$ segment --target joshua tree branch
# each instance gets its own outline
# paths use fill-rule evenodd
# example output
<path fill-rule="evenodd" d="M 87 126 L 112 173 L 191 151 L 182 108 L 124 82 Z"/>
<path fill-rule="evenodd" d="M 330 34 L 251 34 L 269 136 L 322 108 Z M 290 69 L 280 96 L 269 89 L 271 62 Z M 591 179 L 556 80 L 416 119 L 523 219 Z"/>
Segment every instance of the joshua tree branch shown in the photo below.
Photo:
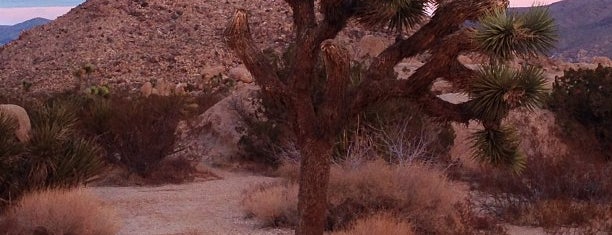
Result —
<path fill-rule="evenodd" d="M 430 116 L 436 118 L 446 121 L 451 121 L 461 123 L 468 123 L 468 121 L 476 117 L 468 110 L 467 103 L 461 103 L 455 104 L 441 99 L 435 95 L 429 92 L 415 100 L 420 104 L 424 112 Z"/>
<path fill-rule="evenodd" d="M 346 97 L 350 76 L 350 57 L 347 49 L 338 44 L 335 43 L 331 40 L 326 40 L 321 46 L 327 77 L 324 93 L 324 100 L 319 109 L 319 117 L 325 129 L 331 132 L 335 133 L 340 130 L 334 130 L 339 127 L 340 127 L 339 122 L 345 120 L 347 112 L 345 112 L 347 97 Z"/>
<path fill-rule="evenodd" d="M 275 69 L 268 61 L 261 51 L 255 44 L 252 38 L 248 22 L 248 15 L 246 11 L 247 10 L 239 9 L 229 23 L 225 31 L 226 44 L 232 49 L 245 65 L 251 73 L 264 92 L 273 93 L 283 93 L 287 92 L 284 84 L 279 79 Z"/>
<path fill-rule="evenodd" d="M 412 57 L 416 55 L 432 48 L 442 39 L 458 30 L 466 20 L 474 20 L 478 17 L 485 11 L 500 7 L 506 0 L 493 1 L 487 0 L 456 0 L 439 6 L 431 20 L 407 39 L 400 39 L 386 49 L 378 56 L 374 60 L 370 66 L 367 73 L 366 79 L 381 80 L 389 77 L 392 72 L 394 66 L 399 63 L 402 59 Z"/>

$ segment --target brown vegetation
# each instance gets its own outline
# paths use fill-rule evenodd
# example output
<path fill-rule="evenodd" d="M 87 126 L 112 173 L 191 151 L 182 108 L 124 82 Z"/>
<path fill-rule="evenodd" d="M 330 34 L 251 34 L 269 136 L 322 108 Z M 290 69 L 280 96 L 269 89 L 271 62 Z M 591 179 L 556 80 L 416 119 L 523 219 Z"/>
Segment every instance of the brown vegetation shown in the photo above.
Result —
<path fill-rule="evenodd" d="M 332 235 L 415 235 L 410 224 L 400 220 L 397 218 L 389 214 L 379 214 L 373 216 L 362 219 L 357 220 L 349 229 L 343 231 L 337 232 L 332 233 Z"/>
<path fill-rule="evenodd" d="M 76 189 L 72 190 L 52 190 L 33 192 L 25 196 L 17 203 L 9 209 L 4 220 L 0 220 L 0 233 L 9 235 L 28 234 L 69 234 L 92 235 L 112 235 L 117 233 L 120 227 L 120 224 L 117 216 L 113 209 L 103 204 L 100 200 L 84 189 Z"/>
<path fill-rule="evenodd" d="M 329 209 L 326 214 L 327 228 L 334 231 L 344 229 L 350 226 L 362 217 L 373 214 L 387 212 L 395 214 L 399 220 L 412 224 L 415 231 L 422 233 L 455 234 L 470 231 L 472 225 L 464 223 L 467 215 L 457 208 L 463 201 L 467 195 L 447 180 L 443 173 L 433 167 L 416 164 L 400 166 L 387 164 L 383 161 L 373 161 L 356 166 L 350 165 L 334 165 L 331 170 L 330 185 L 328 192 Z M 259 186 L 246 193 L 246 198 L 243 204 L 246 212 L 270 225 L 281 226 L 297 226 L 297 186 L 294 181 L 296 176 L 295 166 L 282 166 L 280 174 L 291 173 L 283 176 L 288 178 L 290 182 Z"/>
<path fill-rule="evenodd" d="M 512 223 L 534 226 L 540 226 L 551 229 L 559 229 L 563 227 L 578 227 L 599 230 L 612 227 L 609 216 L 612 209 L 612 182 L 609 177 L 612 173 L 612 164 L 572 155 L 562 156 L 549 156 L 537 155 L 529 157 L 526 168 L 522 174 L 518 175 L 508 172 L 491 169 L 484 169 L 476 174 L 478 189 L 484 192 L 480 201 L 487 212 L 491 213 Z"/>

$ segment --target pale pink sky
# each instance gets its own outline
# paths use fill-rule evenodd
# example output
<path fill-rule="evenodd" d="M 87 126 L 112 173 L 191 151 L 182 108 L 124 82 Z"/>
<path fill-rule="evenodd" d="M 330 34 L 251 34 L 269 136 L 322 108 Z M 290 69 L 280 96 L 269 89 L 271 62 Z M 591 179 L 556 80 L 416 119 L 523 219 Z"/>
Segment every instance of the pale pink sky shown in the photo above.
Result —
<path fill-rule="evenodd" d="M 72 8 L 70 7 L 29 7 L 27 8 L 0 8 L 0 25 L 11 25 L 19 23 L 33 18 L 40 17 L 53 20 L 57 18 L 57 17 L 66 13 Z"/>
<path fill-rule="evenodd" d="M 510 6 L 513 7 L 531 6 L 534 5 L 545 5 L 556 2 L 561 1 L 559 0 L 510 0 Z"/>
<path fill-rule="evenodd" d="M 41 17 L 53 20 L 59 16 L 64 14 L 70 10 L 70 7 L 30 7 L 28 8 L 0 8 L 0 25 L 11 25 L 25 21 L 29 19 L 37 17 Z M 523 6 L 542 5 L 549 4 L 561 0 L 510 0 L 510 6 L 513 7 Z"/>

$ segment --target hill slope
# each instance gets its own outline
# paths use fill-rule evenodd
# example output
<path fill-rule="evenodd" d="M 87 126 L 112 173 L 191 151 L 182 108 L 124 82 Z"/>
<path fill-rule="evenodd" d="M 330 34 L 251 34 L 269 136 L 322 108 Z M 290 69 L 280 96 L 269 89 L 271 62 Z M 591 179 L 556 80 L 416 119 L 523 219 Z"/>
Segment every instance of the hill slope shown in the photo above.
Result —
<path fill-rule="evenodd" d="M 554 55 L 564 58 L 573 59 L 580 59 L 585 57 L 600 56 L 606 56 L 612 58 L 612 0 L 566 0 L 554 3 L 549 6 L 550 12 L 555 19 L 559 28 L 560 40 L 555 51 L 553 51 Z M 517 11 L 523 11 L 527 8 L 516 8 Z"/>
<path fill-rule="evenodd" d="M 101 83 L 129 85 L 138 85 L 154 79 L 166 79 L 174 82 L 198 80 L 208 67 L 220 65 L 233 66 L 237 61 L 224 45 L 223 34 L 226 23 L 237 7 L 251 11 L 251 23 L 262 27 L 253 27 L 254 38 L 264 48 L 283 42 L 289 37 L 291 29 L 289 25 L 288 10 L 283 0 L 239 0 L 217 1 L 185 0 L 124 0 L 120 1 L 98 0 L 89 0 L 75 8 L 65 15 L 44 26 L 25 32 L 20 39 L 0 49 L 0 92 L 4 89 L 19 90 L 21 81 L 26 80 L 33 83 L 32 90 L 59 91 L 70 85 L 73 80 L 72 72 L 85 64 L 91 64 L 98 68 L 94 76 Z M 276 36 L 283 34 L 287 36 L 266 40 L 272 35 Z"/>
<path fill-rule="evenodd" d="M 0 26 L 0 46 L 8 43 L 18 38 L 20 34 L 24 31 L 50 22 L 50 20 L 42 18 L 35 18 L 24 22 L 10 26 L 4 25 Z"/>

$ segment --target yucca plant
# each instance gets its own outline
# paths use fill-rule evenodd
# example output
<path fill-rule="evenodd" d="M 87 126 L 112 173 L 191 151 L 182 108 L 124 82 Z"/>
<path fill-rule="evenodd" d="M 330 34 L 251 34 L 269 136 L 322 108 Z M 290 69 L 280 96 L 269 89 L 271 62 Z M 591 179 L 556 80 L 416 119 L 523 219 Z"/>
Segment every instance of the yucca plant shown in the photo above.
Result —
<path fill-rule="evenodd" d="M 499 166 L 508 165 L 519 174 L 524 165 L 517 147 L 516 140 L 510 137 L 514 131 L 509 127 L 501 128 L 500 123 L 508 114 L 510 110 L 517 108 L 524 108 L 528 110 L 532 110 L 541 105 L 546 96 L 545 79 L 542 72 L 537 68 L 530 66 L 522 67 L 520 71 L 515 71 L 507 66 L 498 64 L 493 64 L 483 67 L 472 81 L 469 88 L 470 99 L 468 107 L 471 111 L 485 126 L 485 130 L 474 133 L 472 137 L 473 141 L 474 156 L 479 160 Z M 491 159 L 486 159 L 487 155 Z"/>
<path fill-rule="evenodd" d="M 411 28 L 422 22 L 426 15 L 425 11 L 428 1 L 424 0 L 369 0 L 367 1 L 358 1 L 357 14 L 357 18 L 360 23 L 371 28 L 376 28 L 387 27 L 391 30 L 401 31 L 405 29 Z"/>
<path fill-rule="evenodd" d="M 480 51 L 490 56 L 490 64 L 484 66 L 469 83 L 468 92 L 471 98 L 468 104 L 469 109 L 485 125 L 485 130 L 474 133 L 472 137 L 475 158 L 483 162 L 487 162 L 496 165 L 508 165 L 518 173 L 524 168 L 524 161 L 518 150 L 516 142 L 511 136 L 514 131 L 509 127 L 501 127 L 501 122 L 508 114 L 510 110 L 517 108 L 532 110 L 541 105 L 546 97 L 545 78 L 541 70 L 533 66 L 523 66 L 518 72 L 503 63 L 517 56 L 532 56 L 545 53 L 552 48 L 557 36 L 554 23 L 546 8 L 537 7 L 523 14 L 511 14 L 501 9 L 496 9 L 483 16 L 480 20 L 480 24 L 473 33 L 473 37 Z"/>
<path fill-rule="evenodd" d="M 31 112 L 32 128 L 32 139 L 26 144 L 22 144 L 14 140 L 11 140 L 12 136 L 4 134 L 0 136 L 0 197 L 4 204 L 16 199 L 25 192 L 44 188 L 71 187 L 88 182 L 103 171 L 105 166 L 100 149 L 94 142 L 84 139 L 74 130 L 76 119 L 75 112 L 68 103 L 52 102 L 42 106 Z M 14 122 L 8 118 L 0 115 L 0 132 L 9 134 L 15 127 Z"/>
<path fill-rule="evenodd" d="M 504 9 L 497 9 L 482 17 L 479 21 L 480 25 L 477 28 L 474 38 L 479 45 L 481 51 L 492 57 L 492 59 L 505 61 L 511 59 L 517 55 L 527 55 L 532 56 L 547 53 L 554 45 L 558 36 L 554 21 L 550 15 L 547 8 L 541 7 L 536 7 L 523 14 L 515 14 L 509 13 Z"/>
<path fill-rule="evenodd" d="M 472 147 L 473 151 L 473 157 L 481 162 L 485 162 L 495 166 L 510 166 L 516 173 L 520 173 L 524 169 L 526 160 L 522 154 L 518 152 L 518 148 L 520 141 L 514 129 L 508 127 L 503 127 L 499 129 L 486 129 L 475 132 L 471 137 L 473 145 Z"/>

